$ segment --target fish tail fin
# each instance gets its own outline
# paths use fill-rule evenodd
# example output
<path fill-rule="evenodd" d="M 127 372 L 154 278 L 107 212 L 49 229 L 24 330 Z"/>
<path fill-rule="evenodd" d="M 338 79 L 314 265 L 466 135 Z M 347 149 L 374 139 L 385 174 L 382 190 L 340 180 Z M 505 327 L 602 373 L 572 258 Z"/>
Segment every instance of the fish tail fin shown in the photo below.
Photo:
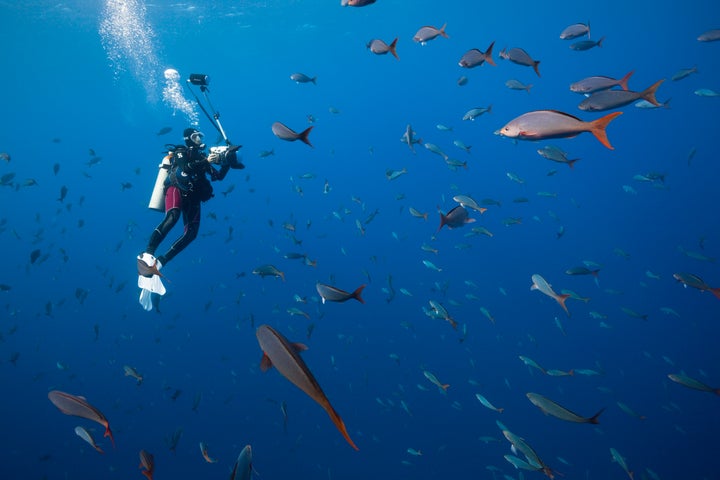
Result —
<path fill-rule="evenodd" d="M 265 372 L 271 368 L 272 366 L 272 362 L 268 356 L 263 351 L 263 355 L 260 362 L 260 368 L 261 372 Z"/>
<path fill-rule="evenodd" d="M 596 45 L 598 46 L 596 47 L 602 47 L 602 42 L 604 41 L 605 37 L 604 35 L 603 37 L 601 37 L 598 41 Z"/>
<path fill-rule="evenodd" d="M 445 29 L 447 25 L 447 23 L 446 23 L 440 28 L 439 33 L 439 34 L 445 38 L 449 38 L 449 37 L 445 31 Z"/>
<path fill-rule="evenodd" d="M 439 232 L 442 228 L 447 222 L 447 217 L 441 212 L 439 213 L 440 217 L 440 222 L 439 226 L 437 230 Z"/>
<path fill-rule="evenodd" d="M 664 79 L 661 79 L 641 93 L 642 98 L 646 100 L 652 104 L 657 107 L 662 106 L 656 99 L 655 94 L 660 85 L 664 82 Z"/>
<path fill-rule="evenodd" d="M 109 437 L 111 441 L 113 448 L 115 448 L 115 444 L 114 440 L 113 435 L 110 428 L 109 423 L 106 423 L 105 426 L 105 431 L 103 436 L 105 437 Z"/>
<path fill-rule="evenodd" d="M 422 216 L 422 217 L 424 220 L 425 221 L 429 220 L 428 219 L 428 214 L 426 211 Z"/>
<path fill-rule="evenodd" d="M 503 413 L 504 409 L 504 407 L 500 407 L 495 410 L 499 413 Z"/>
<path fill-rule="evenodd" d="M 479 210 L 480 214 L 482 214 L 486 211 L 488 210 L 488 209 L 484 207 L 480 207 Z"/>
<path fill-rule="evenodd" d="M 315 126 L 311 126 L 306 129 L 300 133 L 298 138 L 304 143 L 314 148 L 312 144 L 310 142 L 308 137 L 310 132 L 313 128 Z"/>
<path fill-rule="evenodd" d="M 609 123 L 624 112 L 613 112 L 598 119 L 590 122 L 590 132 L 605 146 L 610 149 L 614 149 L 610 143 L 607 136 L 606 129 Z"/>
<path fill-rule="evenodd" d="M 557 301 L 564 310 L 568 316 L 569 318 L 571 315 L 565 303 L 568 298 L 570 298 L 570 294 L 561 294 L 557 296 Z"/>
<path fill-rule="evenodd" d="M 357 451 L 359 451 L 359 449 L 354 443 L 350 437 L 348 432 L 343 421 L 339 415 L 329 403 L 328 404 L 326 410 L 335 426 L 340 432 L 348 443 Z"/>
<path fill-rule="evenodd" d="M 361 296 L 363 290 L 366 286 L 366 284 L 363 284 L 355 290 L 353 292 L 351 296 L 353 298 L 363 304 L 365 303 L 364 299 Z"/>
<path fill-rule="evenodd" d="M 589 422 L 587 423 L 595 424 L 599 424 L 599 420 L 598 419 L 601 414 L 605 411 L 606 407 L 601 408 L 596 414 L 589 418 Z"/>
<path fill-rule="evenodd" d="M 284 272 L 280 272 L 279 274 L 283 282 L 285 282 L 285 276 Z"/>
<path fill-rule="evenodd" d="M 487 112 L 485 113 L 491 113 L 493 105 L 491 104 L 487 107 Z"/>
<path fill-rule="evenodd" d="M 568 372 L 568 375 L 573 376 L 575 375 L 575 373 L 574 369 L 570 369 Z"/>
<path fill-rule="evenodd" d="M 574 168 L 574 163 L 581 159 L 579 158 L 575 158 L 577 159 L 572 159 L 567 162 L 568 165 L 571 169 Z"/>
<path fill-rule="evenodd" d="M 529 84 L 524 88 L 528 94 L 530 94 L 530 90 L 533 86 L 533 84 Z"/>
<path fill-rule="evenodd" d="M 623 90 L 627 91 L 629 90 L 628 86 L 628 82 L 630 78 L 634 73 L 634 70 L 632 70 L 626 74 L 618 83 L 621 87 Z"/>
<path fill-rule="evenodd" d="M 720 299 L 720 287 L 716 288 L 710 288 L 709 291 L 715 296 L 719 299 Z"/>
<path fill-rule="evenodd" d="M 396 37 L 389 46 L 389 50 L 392 55 L 398 60 L 399 60 L 399 57 L 396 50 L 396 46 L 397 44 L 398 38 Z"/>
<path fill-rule="evenodd" d="M 534 61 L 533 68 L 538 77 L 541 77 L 539 70 L 539 65 L 540 61 Z"/>
<path fill-rule="evenodd" d="M 316 85 L 317 77 L 316 75 L 315 77 L 313 77 L 309 80 L 315 85 Z"/>
<path fill-rule="evenodd" d="M 494 40 L 489 46 L 484 55 L 485 55 L 485 62 L 493 66 L 497 66 L 493 58 L 492 57 L 492 53 L 495 42 Z M 488 109 L 488 113 L 490 111 L 489 107 Z"/>

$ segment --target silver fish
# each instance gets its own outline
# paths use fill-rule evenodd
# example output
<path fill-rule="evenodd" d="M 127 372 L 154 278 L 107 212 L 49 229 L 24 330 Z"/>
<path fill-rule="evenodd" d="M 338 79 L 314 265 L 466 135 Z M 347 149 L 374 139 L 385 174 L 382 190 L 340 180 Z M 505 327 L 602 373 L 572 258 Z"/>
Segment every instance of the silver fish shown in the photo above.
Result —
<path fill-rule="evenodd" d="M 497 66 L 492 57 L 492 52 L 495 42 L 493 41 L 484 53 L 478 49 L 473 49 L 469 50 L 463 55 L 458 63 L 458 65 L 464 68 L 473 68 L 481 65 L 486 62 L 491 65 Z"/>

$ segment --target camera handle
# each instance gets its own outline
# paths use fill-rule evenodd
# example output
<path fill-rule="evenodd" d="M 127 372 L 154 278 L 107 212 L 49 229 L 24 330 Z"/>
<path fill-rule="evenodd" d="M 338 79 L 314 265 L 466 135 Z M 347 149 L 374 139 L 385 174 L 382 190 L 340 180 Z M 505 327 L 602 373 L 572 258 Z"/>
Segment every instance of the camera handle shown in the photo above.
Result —
<path fill-rule="evenodd" d="M 228 146 L 232 144 L 228 138 L 220 122 L 220 114 L 214 108 L 208 94 L 209 90 L 206 84 L 200 84 L 200 90 L 203 94 L 208 105 L 213 114 L 212 116 L 210 115 L 200 99 L 195 92 L 189 85 L 195 84 L 193 80 L 193 76 L 192 74 L 188 80 L 187 79 L 188 88 L 195 99 L 198 105 L 211 123 L 212 123 L 215 128 L 221 135 Z M 203 80 L 207 82 L 207 79 Z"/>

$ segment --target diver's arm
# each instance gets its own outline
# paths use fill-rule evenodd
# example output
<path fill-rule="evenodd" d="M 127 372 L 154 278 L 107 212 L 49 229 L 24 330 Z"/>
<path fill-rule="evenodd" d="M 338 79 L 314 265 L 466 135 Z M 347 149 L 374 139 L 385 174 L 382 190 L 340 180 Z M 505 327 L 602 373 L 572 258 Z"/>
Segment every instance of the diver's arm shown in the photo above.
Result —
<path fill-rule="evenodd" d="M 222 165 L 219 171 L 212 166 L 208 164 L 210 172 L 211 179 L 214 181 L 220 181 L 224 179 L 230 168 L 230 165 L 226 164 Z"/>

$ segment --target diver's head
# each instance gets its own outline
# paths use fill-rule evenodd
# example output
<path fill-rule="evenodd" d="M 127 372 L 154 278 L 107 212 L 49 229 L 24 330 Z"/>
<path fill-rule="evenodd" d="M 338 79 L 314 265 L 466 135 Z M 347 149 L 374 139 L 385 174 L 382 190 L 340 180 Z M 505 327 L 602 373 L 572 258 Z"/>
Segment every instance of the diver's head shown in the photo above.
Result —
<path fill-rule="evenodd" d="M 203 139 L 204 135 L 203 133 L 194 128 L 186 128 L 183 133 L 184 139 L 187 147 L 196 147 L 200 149 L 204 149 Z"/>

